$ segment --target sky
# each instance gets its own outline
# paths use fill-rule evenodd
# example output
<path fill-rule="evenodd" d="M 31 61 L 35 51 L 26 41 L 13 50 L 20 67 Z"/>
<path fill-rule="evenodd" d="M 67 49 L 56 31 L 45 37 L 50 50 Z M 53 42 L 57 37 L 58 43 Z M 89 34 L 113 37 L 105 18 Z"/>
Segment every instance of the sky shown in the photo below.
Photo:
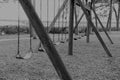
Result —
<path fill-rule="evenodd" d="M 18 24 L 17 20 L 18 22 L 18 14 L 20 18 L 20 21 L 24 21 L 23 22 L 21 22 L 21 26 L 23 24 L 28 25 L 28 19 L 21 6 L 17 1 L 15 3 L 14 1 L 16 0 L 9 0 L 9 1 L 8 3 L 0 3 L 0 25 L 16 25 Z M 48 0 L 49 2 L 48 6 L 47 4 L 47 0 L 40 0 L 35 0 L 35 5 L 36 3 L 35 9 L 40 18 L 43 22 L 46 21 L 47 21 L 47 10 L 48 12 L 48 20 L 51 21 L 52 21 L 54 17 L 58 11 L 59 8 L 62 4 L 64 0 L 54 0 Z M 82 11 L 80 8 L 77 8 L 77 10 L 79 14 L 78 18 L 80 17 L 83 12 Z M 100 17 L 100 18 L 102 22 L 106 22 L 107 21 L 107 17 Z M 101 10 L 97 10 L 97 13 L 99 13 L 103 14 L 103 11 Z M 113 17 L 112 15 L 113 19 L 112 18 L 113 22 L 115 22 L 114 11 L 113 13 Z M 81 20 L 84 22 L 86 21 L 85 17 Z M 18 4 L 19 6 L 20 9 L 18 9 Z M 55 9 L 55 14 L 54 13 L 54 9 Z M 1 0 L 0 0 L 0 2 L 3 1 Z M 54 1 L 55 1 L 55 6 L 54 3 Z M 83 24 L 87 25 L 84 23 L 83 23 Z M 109 8 L 104 8 L 107 9 Z M 54 8 L 54 7 L 54 6 L 56 7 Z M 116 5 L 115 7 L 117 7 Z M 69 18 L 68 16 L 67 18 Z M 59 1 L 61 2 L 58 2 Z"/>
<path fill-rule="evenodd" d="M 7 3 L 0 3 L 0 25 L 7 23 L 9 24 L 9 23 L 13 24 L 14 23 L 14 24 L 18 21 L 14 22 L 15 20 L 18 20 L 18 14 L 20 18 L 20 20 L 24 20 L 28 21 L 28 19 L 22 8 L 20 4 L 17 3 L 19 2 L 16 1 L 15 3 L 14 0 L 9 0 L 9 2 Z M 43 17 L 41 17 L 42 21 L 46 21 L 47 19 L 47 10 L 50 10 L 48 11 L 49 15 L 48 14 L 49 21 L 52 21 L 54 17 L 54 15 L 57 13 L 58 9 L 63 2 L 63 0 L 55 0 L 55 14 L 54 13 L 54 0 L 48 0 L 49 2 L 48 7 L 47 4 L 47 0 L 34 0 L 36 1 L 35 4 L 35 6 L 36 4 L 35 9 L 39 17 L 41 16 Z M 58 2 L 58 1 L 60 1 L 59 5 Z M 18 5 L 19 5 L 19 10 L 18 8 Z M 10 21 L 11 19 L 12 21 Z"/>

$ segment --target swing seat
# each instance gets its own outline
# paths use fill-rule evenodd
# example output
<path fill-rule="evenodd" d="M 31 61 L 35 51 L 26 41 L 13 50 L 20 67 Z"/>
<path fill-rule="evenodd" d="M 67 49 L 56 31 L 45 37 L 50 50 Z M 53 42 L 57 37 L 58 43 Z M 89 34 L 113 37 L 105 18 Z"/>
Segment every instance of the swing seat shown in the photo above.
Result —
<path fill-rule="evenodd" d="M 74 40 L 77 40 L 77 38 L 74 38 Z"/>
<path fill-rule="evenodd" d="M 30 52 L 26 54 L 23 58 L 24 59 L 28 59 L 32 57 L 33 52 L 31 50 Z"/>
<path fill-rule="evenodd" d="M 40 47 L 39 49 L 38 47 L 38 51 L 43 52 L 44 52 L 44 49 Z"/>
<path fill-rule="evenodd" d="M 59 45 L 60 43 L 61 42 L 58 42 L 54 43 L 54 45 Z"/>
<path fill-rule="evenodd" d="M 19 55 L 16 55 L 16 59 L 25 59 Z"/>
<path fill-rule="evenodd" d="M 37 37 L 35 36 L 31 37 L 34 39 L 37 39 Z"/>
<path fill-rule="evenodd" d="M 64 41 L 60 41 L 60 43 L 66 43 Z"/>

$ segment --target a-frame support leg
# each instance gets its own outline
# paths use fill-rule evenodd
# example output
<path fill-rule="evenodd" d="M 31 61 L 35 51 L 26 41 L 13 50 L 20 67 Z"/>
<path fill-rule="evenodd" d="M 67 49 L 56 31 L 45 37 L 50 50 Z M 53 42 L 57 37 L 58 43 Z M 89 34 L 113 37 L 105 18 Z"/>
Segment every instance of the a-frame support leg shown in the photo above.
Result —
<path fill-rule="evenodd" d="M 39 18 L 39 17 L 35 11 L 32 5 L 29 0 L 19 0 L 19 1 L 23 8 L 30 21 L 34 28 L 36 32 L 44 47 L 48 56 L 51 61 L 53 65 L 56 70 L 56 71 L 61 79 L 62 80 L 72 80 L 63 63 L 55 47 L 54 46 L 52 41 L 44 28 L 44 26 L 40 19 Z"/>
<path fill-rule="evenodd" d="M 83 5 L 81 1 L 82 0 L 77 0 L 81 7 L 86 16 L 87 19 L 89 23 L 93 29 L 98 39 L 102 45 L 104 49 L 109 57 L 113 57 L 112 56 L 110 52 L 102 38 L 94 25 L 90 18 Z"/>
<path fill-rule="evenodd" d="M 92 9 L 92 10 L 95 15 L 95 16 L 99 22 L 102 28 L 109 40 L 112 45 L 113 43 L 113 42 L 106 30 L 99 18 L 96 13 L 94 9 Z"/>

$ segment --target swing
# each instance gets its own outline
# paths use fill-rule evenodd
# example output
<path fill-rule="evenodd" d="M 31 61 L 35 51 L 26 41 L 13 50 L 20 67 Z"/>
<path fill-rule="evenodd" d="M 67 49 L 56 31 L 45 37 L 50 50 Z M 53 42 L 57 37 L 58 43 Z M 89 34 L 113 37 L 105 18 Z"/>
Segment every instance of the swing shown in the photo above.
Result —
<path fill-rule="evenodd" d="M 31 29 L 31 25 L 30 28 L 30 49 L 28 53 L 23 57 L 20 55 L 20 48 L 19 50 L 20 46 L 20 30 L 19 32 L 20 27 L 19 29 L 20 26 L 18 24 L 18 51 L 16 57 L 16 59 L 27 59 L 31 58 L 33 53 L 32 46 L 32 42 Z M 18 21 L 18 23 L 19 23 L 19 22 Z"/>
<path fill-rule="evenodd" d="M 30 49 L 28 53 L 23 57 L 21 57 L 20 52 L 20 48 L 19 50 L 20 46 L 20 33 L 19 29 L 20 29 L 18 24 L 18 51 L 16 57 L 16 59 L 27 59 L 31 58 L 33 53 L 32 46 L 32 42 L 31 29 L 31 23 L 30 25 Z M 19 22 L 18 21 L 18 23 L 19 23 Z"/>
<path fill-rule="evenodd" d="M 54 45 L 59 45 L 61 43 L 59 42 L 55 42 L 55 25 L 53 28 L 53 37 L 52 37 Z M 56 6 L 55 3 L 56 5 L 56 0 L 54 0 L 54 17 L 55 15 L 56 9 L 55 11 Z"/>
<path fill-rule="evenodd" d="M 63 40 L 63 36 L 62 32 L 63 26 L 63 15 L 62 18 L 62 27 L 60 29 L 60 15 L 58 18 L 58 29 L 60 32 L 58 34 L 58 40 L 57 44 L 59 45 L 60 43 L 64 43 Z M 60 0 L 58 0 L 58 11 L 60 7 Z M 64 13 L 64 10 L 63 11 Z M 61 36 L 60 37 L 60 35 L 61 35 Z"/>
<path fill-rule="evenodd" d="M 59 15 L 57 23 L 58 29 L 58 41 L 59 43 L 61 39 L 60 36 L 61 32 L 60 27 L 60 17 Z M 60 0 L 58 0 L 58 9 L 57 7 L 58 11 L 60 7 Z"/>
<path fill-rule="evenodd" d="M 75 24 L 77 24 L 77 14 L 76 9 L 76 5 L 74 7 L 74 12 L 75 20 Z M 78 34 L 78 25 L 77 27 L 74 31 L 75 35 L 77 36 Z M 75 36 L 74 40 L 78 40 L 78 38 L 76 37 Z M 74 3 L 76 4 L 76 2 Z M 76 32 L 76 30 L 77 30 L 77 31 Z"/>
<path fill-rule="evenodd" d="M 64 21 L 65 13 L 63 9 L 62 20 L 62 26 L 61 35 L 61 39 L 60 43 L 65 43 L 63 39 L 63 33 Z"/>
<path fill-rule="evenodd" d="M 32 26 L 30 22 L 29 21 L 30 33 L 30 48 L 28 53 L 22 58 L 27 59 L 31 58 L 32 54 L 33 54 L 32 45 L 32 32 L 31 34 Z"/>
<path fill-rule="evenodd" d="M 33 54 L 32 47 L 32 40 L 31 29 L 32 27 L 30 23 L 29 27 L 30 25 L 30 49 L 28 53 L 23 57 L 20 55 L 20 16 L 19 9 L 20 11 L 19 6 L 19 1 L 18 4 L 18 30 L 17 28 L 18 34 L 18 45 L 17 52 L 16 59 L 27 59 L 31 58 L 32 54 Z"/>
<path fill-rule="evenodd" d="M 38 51 L 42 52 L 46 51 L 42 48 L 42 45 L 41 40 L 38 46 Z M 42 0 L 40 0 L 40 17 L 42 21 Z M 48 21 L 47 23 L 47 33 L 48 31 Z M 47 21 L 48 19 L 48 10 L 47 11 Z M 47 5 L 48 3 L 48 0 L 47 0 Z M 48 5 L 47 6 L 47 10 L 48 9 Z"/>
<path fill-rule="evenodd" d="M 19 1 L 18 4 L 18 29 L 17 27 L 18 35 L 18 46 L 17 44 L 18 48 L 17 46 L 17 52 L 16 59 L 24 59 L 20 54 L 20 15 L 19 11 L 20 13 L 19 8 Z"/>
<path fill-rule="evenodd" d="M 67 37 L 68 31 L 68 15 L 69 11 L 68 8 L 68 4 L 66 4 L 65 15 L 64 19 L 65 17 L 65 41 L 68 42 L 68 35 Z"/>
<path fill-rule="evenodd" d="M 67 28 L 67 13 L 68 9 L 67 8 L 67 3 L 64 10 L 63 9 L 62 20 L 62 30 L 61 37 L 62 41 L 59 42 L 64 43 L 67 41 L 68 41 L 67 36 L 67 32 L 65 32 Z"/>
<path fill-rule="evenodd" d="M 67 22 L 68 24 L 67 18 L 68 6 L 66 4 L 66 7 L 65 12 L 66 10 L 65 15 L 65 41 L 68 42 L 67 35 L 67 25 L 68 27 Z"/>
<path fill-rule="evenodd" d="M 55 45 L 55 38 L 54 40 L 55 35 L 54 30 L 55 32 L 55 25 L 53 28 L 53 37 L 52 37 L 54 45 Z M 54 1 L 54 17 L 55 15 L 55 0 Z"/>
<path fill-rule="evenodd" d="M 45 51 L 42 47 L 42 44 L 40 42 L 39 46 L 38 51 L 42 52 L 46 52 Z"/>

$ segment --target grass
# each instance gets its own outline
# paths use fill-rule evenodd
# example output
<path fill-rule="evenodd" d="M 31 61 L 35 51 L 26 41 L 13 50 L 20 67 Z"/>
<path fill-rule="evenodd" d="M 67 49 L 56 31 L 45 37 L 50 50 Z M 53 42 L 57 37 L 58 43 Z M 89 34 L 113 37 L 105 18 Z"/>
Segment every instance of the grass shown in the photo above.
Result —
<path fill-rule="evenodd" d="M 63 44 L 57 45 L 56 48 L 58 51 L 68 71 L 74 80 L 119 80 L 120 78 L 120 36 L 119 38 L 120 32 L 111 32 L 109 33 L 114 43 L 113 45 L 111 44 L 110 43 L 104 33 L 101 33 L 102 36 L 111 53 L 114 57 L 112 58 L 108 58 L 104 50 L 101 45 L 97 39 L 95 35 L 91 35 L 90 39 L 90 43 L 86 43 L 86 41 L 85 37 L 82 37 L 81 39 L 74 41 L 74 50 L 73 48 L 74 55 L 72 56 L 67 55 L 67 49 L 68 47 L 67 42 Z M 0 44 L 0 80 L 60 80 L 46 53 L 40 52 L 36 52 L 36 49 L 39 42 L 39 40 L 32 40 L 33 44 L 32 46 L 34 51 L 32 58 L 31 58 L 27 60 L 17 60 L 15 57 L 15 56 L 17 52 L 17 41 L 13 40 L 15 41 L 1 41 Z M 21 40 L 20 43 L 21 43 L 20 46 L 21 55 L 24 56 L 29 50 L 29 40 Z M 14 38 L 16 38 L 16 36 L 14 35 L 10 35 Z M 28 35 L 23 35 L 20 37 L 24 37 Z M 5 37 L 8 38 L 8 36 Z"/>

